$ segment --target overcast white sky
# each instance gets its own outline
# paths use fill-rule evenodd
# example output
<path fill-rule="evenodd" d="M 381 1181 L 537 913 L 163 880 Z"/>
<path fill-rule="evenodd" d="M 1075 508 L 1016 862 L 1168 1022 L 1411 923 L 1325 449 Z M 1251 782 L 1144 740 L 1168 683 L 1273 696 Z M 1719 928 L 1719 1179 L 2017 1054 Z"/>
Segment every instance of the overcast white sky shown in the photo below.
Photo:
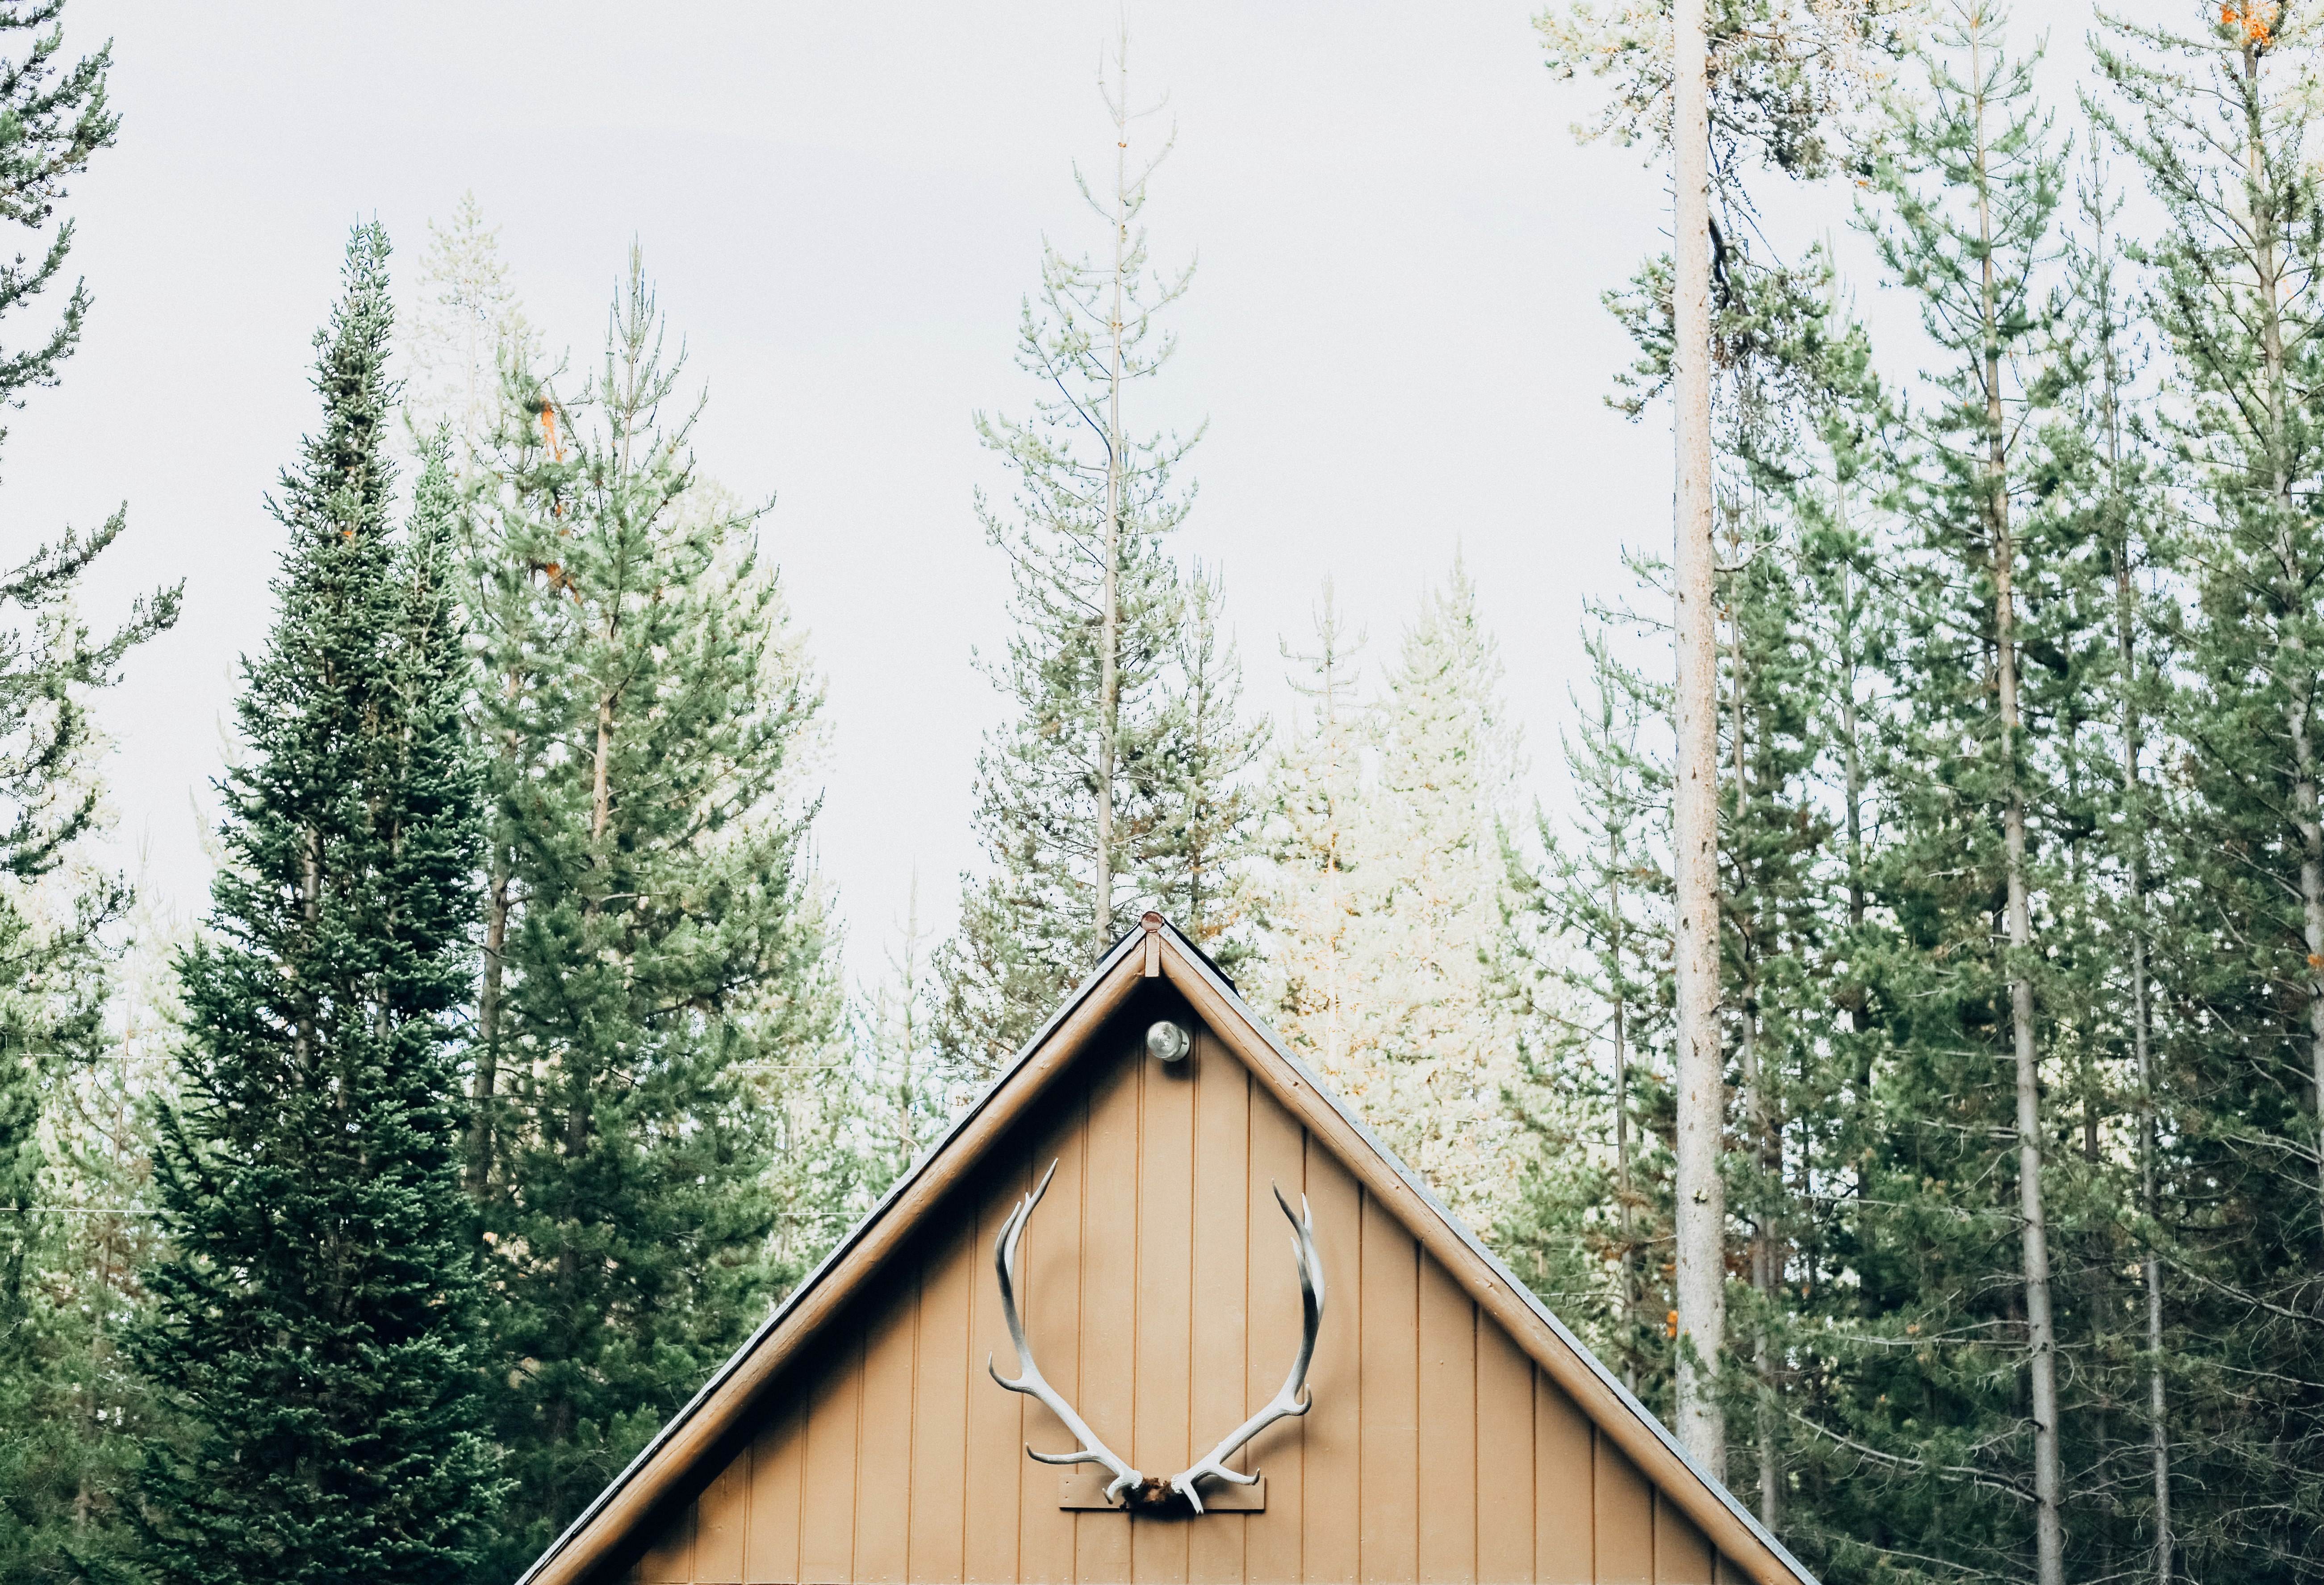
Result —
<path fill-rule="evenodd" d="M 501 235 L 529 316 L 555 346 L 594 346 L 627 244 L 636 236 L 711 400 L 697 441 L 704 468 L 744 495 L 776 496 L 764 532 L 828 683 L 832 741 L 817 848 L 868 971 L 918 871 L 925 912 L 945 923 L 965 864 L 973 752 L 1001 704 L 969 660 L 1003 640 L 1004 569 L 971 516 L 971 489 L 1006 483 L 973 440 L 973 409 L 1024 410 L 1031 392 L 1010 358 L 1019 299 L 1034 285 L 1040 236 L 1094 241 L 1069 170 L 1106 149 L 1094 76 L 1112 0 L 1017 0 L 1012 4 L 355 4 L 73 0 L 69 43 L 115 39 L 122 135 L 70 198 L 96 311 L 63 382 L 9 421 L 0 556 L 128 502 L 132 526 L 86 599 L 101 620 L 139 586 L 186 578 L 184 621 L 132 659 L 128 683 L 106 702 L 124 858 L 187 914 L 207 896 L 197 812 L 217 769 L 237 655 L 263 639 L 280 533 L 261 502 L 316 414 L 306 368 L 350 223 L 377 214 L 410 280 L 434 218 L 473 188 Z M 1459 549 L 1480 583 L 1541 788 L 1551 788 L 1584 596 L 1621 590 L 1620 546 L 1662 544 L 1669 527 L 1667 419 L 1628 425 L 1600 401 L 1628 349 L 1598 299 L 1663 240 L 1665 189 L 1632 151 L 1576 148 L 1566 130 L 1589 97 L 1543 70 L 1524 0 L 1145 0 L 1132 14 L 1135 97 L 1167 88 L 1179 139 L 1148 213 L 1158 260 L 1201 256 L 1168 387 L 1139 420 L 1211 419 L 1182 551 L 1222 566 L 1254 704 L 1282 714 L 1278 634 L 1304 635 L 1319 580 L 1329 572 L 1379 659 Z M 1847 217 L 1844 194 L 1788 198 L 1770 233 L 1787 251 Z"/>

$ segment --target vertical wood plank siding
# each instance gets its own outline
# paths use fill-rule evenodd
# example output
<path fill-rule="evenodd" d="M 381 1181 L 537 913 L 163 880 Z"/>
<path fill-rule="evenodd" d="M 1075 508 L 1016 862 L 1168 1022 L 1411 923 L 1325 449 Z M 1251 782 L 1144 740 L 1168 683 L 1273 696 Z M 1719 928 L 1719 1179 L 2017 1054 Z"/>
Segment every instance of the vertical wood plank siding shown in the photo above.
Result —
<path fill-rule="evenodd" d="M 1719 1562 L 1706 1541 L 1354 1179 L 1200 1026 L 1191 1058 L 1169 1068 L 1143 1056 L 1142 1027 L 1110 1028 L 843 1319 L 769 1394 L 742 1450 L 626 1572 L 633 1585 L 971 1585 L 999 1581 L 1220 1585 L 1234 1582 L 1714 1585 Z M 1237 1462 L 1267 1474 L 1267 1510 L 1170 1521 L 1057 1508 L 1060 1470 L 1031 1461 L 1023 1445 L 1062 1451 L 1071 1442 L 1048 1410 L 991 1385 L 984 1363 L 1015 1368 L 993 1283 L 991 1244 L 1013 1203 L 1056 1160 L 1058 1170 L 1024 1241 L 1022 1305 L 1042 1371 L 1143 1472 L 1167 1476 L 1200 1455 L 1280 1387 L 1298 1339 L 1300 1304 L 1287 1233 L 1270 1186 L 1311 1204 L 1330 1292 L 1308 1415 L 1271 1426 Z"/>

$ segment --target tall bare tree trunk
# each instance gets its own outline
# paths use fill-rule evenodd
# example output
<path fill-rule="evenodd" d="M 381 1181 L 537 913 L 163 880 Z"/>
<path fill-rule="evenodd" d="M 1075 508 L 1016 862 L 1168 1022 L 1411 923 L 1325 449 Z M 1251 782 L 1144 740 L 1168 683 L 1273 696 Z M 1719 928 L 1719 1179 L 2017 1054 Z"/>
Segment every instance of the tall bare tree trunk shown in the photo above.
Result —
<path fill-rule="evenodd" d="M 1719 1169 L 1726 1105 L 1720 1031 L 1716 874 L 1717 773 L 1712 521 L 1707 18 L 1705 0 L 1676 0 L 1673 147 L 1674 189 L 1674 370 L 1675 478 L 1674 630 L 1676 752 L 1673 809 L 1675 849 L 1676 1139 L 1675 1284 L 1681 1343 L 1677 1372 L 1677 1431 L 1683 1448 L 1706 1472 L 1724 1483 L 1726 1432 L 1716 1377 L 1724 1345 L 1724 1193 Z"/>
<path fill-rule="evenodd" d="M 1849 919 L 1851 943 L 1859 937 L 1867 918 L 1868 894 L 1865 880 L 1862 816 L 1865 785 L 1857 694 L 1858 655 L 1856 629 L 1858 596 L 1850 561 L 1843 561 L 1840 572 L 1840 715 L 1843 741 L 1844 808 L 1848 879 Z M 1874 1136 L 1873 1063 L 1867 1045 L 1856 1051 L 1855 1106 L 1867 1139 Z M 1868 1171 L 1860 1161 L 1853 1173 L 1860 1237 L 1870 1239 L 1872 1222 Z M 1849 1033 L 1863 1033 L 1868 1026 L 1863 988 L 1858 985 L 1848 988 L 1854 1005 L 1846 1009 Z M 1835 518 L 1844 531 L 1848 524 L 1846 487 L 1835 464 Z"/>
<path fill-rule="evenodd" d="M 1997 665 L 2002 733 L 2002 760 L 2008 781 L 2004 813 L 2009 989 L 2015 1069 L 2015 1119 L 2018 1141 L 2022 1266 L 2026 1316 L 2031 1408 L 2034 1424 L 2038 1585 L 2063 1585 L 2062 1490 L 2054 1326 L 2042 1179 L 2043 1156 L 2034 999 L 2029 965 L 2032 945 L 2025 806 L 2016 768 L 2021 727 L 2015 629 L 2014 552 L 2008 496 L 2008 440 L 2005 419 L 1997 323 L 1997 289 L 1991 251 L 1990 179 L 1985 132 L 1981 44 L 1972 39 L 1971 81 L 1980 85 L 1976 120 L 1978 207 L 1981 247 L 1981 303 L 1986 348 L 1982 368 L 1987 422 L 1986 508 L 1994 575 Z"/>

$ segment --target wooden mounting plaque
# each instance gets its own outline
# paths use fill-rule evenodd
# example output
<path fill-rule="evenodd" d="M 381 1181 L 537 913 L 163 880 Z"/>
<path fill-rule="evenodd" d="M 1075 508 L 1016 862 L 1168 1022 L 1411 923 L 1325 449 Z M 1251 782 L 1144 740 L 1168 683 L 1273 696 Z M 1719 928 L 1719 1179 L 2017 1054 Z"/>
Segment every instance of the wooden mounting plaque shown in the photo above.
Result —
<path fill-rule="evenodd" d="M 1100 1467 L 1076 1467 L 1061 1475 L 1059 1507 L 1065 1510 L 1120 1510 L 1120 1503 L 1106 1501 L 1103 1493 L 1110 1478 Z M 1205 1512 L 1263 1512 L 1266 1508 L 1266 1480 L 1263 1475 L 1250 1487 L 1212 1479 L 1202 1484 L 1200 1490 Z"/>

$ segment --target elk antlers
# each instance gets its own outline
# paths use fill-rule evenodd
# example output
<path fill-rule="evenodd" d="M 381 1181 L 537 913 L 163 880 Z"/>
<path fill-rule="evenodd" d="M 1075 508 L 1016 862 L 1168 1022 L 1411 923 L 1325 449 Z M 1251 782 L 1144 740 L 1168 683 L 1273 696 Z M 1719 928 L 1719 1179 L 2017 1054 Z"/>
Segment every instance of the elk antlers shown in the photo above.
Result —
<path fill-rule="evenodd" d="M 995 1267 L 1006 1322 L 1019 1359 L 1020 1374 L 1014 1379 L 1001 1378 L 989 1355 L 988 1372 L 1006 1390 L 1032 1396 L 1048 1407 L 1077 1439 L 1076 1451 L 1061 1454 L 1043 1453 L 1026 1446 L 1030 1458 L 1053 1465 L 1099 1463 L 1113 1476 L 1103 1494 L 1111 1503 L 1128 1489 L 1146 1502 L 1161 1494 L 1165 1482 L 1150 1481 L 1106 1447 L 1073 1407 L 1040 1374 L 1028 1341 L 1015 1296 L 1019 1248 L 1027 1221 L 1047 1191 L 1058 1165 L 1054 1161 L 1038 1187 L 1017 1205 L 994 1241 Z M 1292 1246 L 1303 1295 L 1303 1337 L 1288 1376 L 1275 1397 L 1189 1469 L 1169 1479 L 1166 1488 L 1180 1495 L 1197 1515 L 1204 1511 L 1195 1483 L 1213 1477 L 1247 1487 L 1259 1477 L 1227 1469 L 1222 1462 L 1277 1420 L 1306 1415 L 1314 1401 L 1305 1384 L 1319 1333 L 1326 1286 L 1313 1237 L 1312 1213 L 1303 1195 L 1302 1216 L 1295 1216 L 1278 1187 L 1274 1196 L 1293 1230 Z M 1157 1489 L 1140 1495 L 1140 1488 L 1150 1486 Z"/>
<path fill-rule="evenodd" d="M 1019 1246 L 1026 1222 L 1044 1194 L 1057 1167 L 1055 1160 L 1036 1190 L 1020 1202 L 995 1239 L 995 1264 L 1006 1322 L 1020 1363 L 1020 1375 L 1014 1380 L 1000 1377 L 989 1354 L 987 1369 L 998 1385 L 1010 1391 L 1030 1396 L 1048 1407 L 1077 1439 L 1077 1451 L 1065 1454 L 1046 1454 L 1027 1447 L 1028 1455 L 1039 1461 L 1057 1465 L 1099 1463 L 1114 1477 L 1104 1490 L 1107 1500 L 1111 1502 L 1125 1488 L 1140 1486 L 1142 1474 L 1107 1449 L 1072 1406 L 1040 1374 L 1028 1343 L 1015 1299 L 1015 1269 Z"/>

